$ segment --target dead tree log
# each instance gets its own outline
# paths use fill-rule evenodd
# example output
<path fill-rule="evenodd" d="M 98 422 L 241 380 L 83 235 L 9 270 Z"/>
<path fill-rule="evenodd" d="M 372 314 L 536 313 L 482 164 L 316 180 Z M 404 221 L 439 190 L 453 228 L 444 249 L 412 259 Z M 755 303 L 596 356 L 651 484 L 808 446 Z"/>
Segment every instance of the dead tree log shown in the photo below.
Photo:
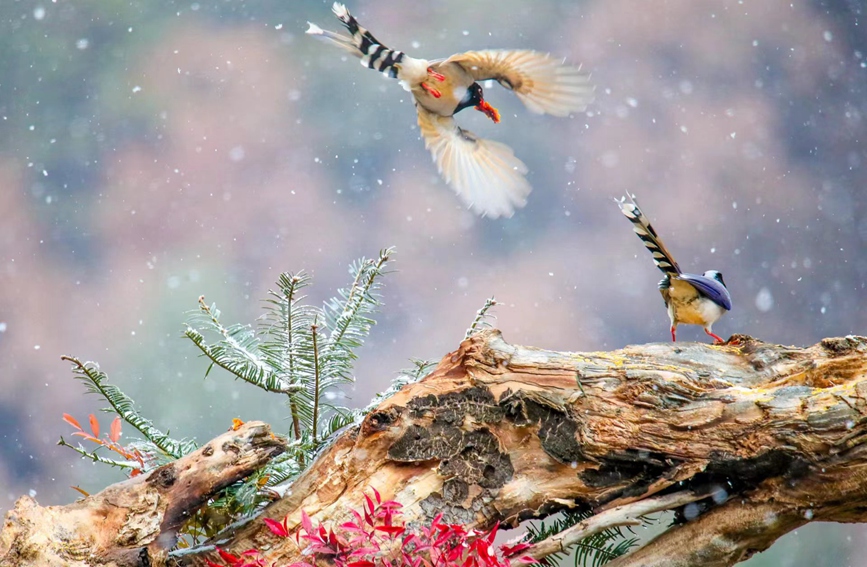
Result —
<path fill-rule="evenodd" d="M 284 450 L 284 442 L 272 434 L 268 425 L 260 422 L 251 422 L 216 438 L 195 452 L 151 472 L 111 486 L 103 491 L 66 506 L 40 507 L 30 496 L 21 497 L 7 515 L 0 536 L 0 564 L 4 567 L 82 567 L 95 565 L 124 566 L 164 565 L 169 549 L 175 545 L 177 530 L 206 500 L 228 485 L 248 476 Z"/>
<path fill-rule="evenodd" d="M 498 520 L 511 525 L 573 506 L 611 515 L 606 525 L 627 525 L 644 512 L 676 508 L 688 520 L 611 566 L 658 565 L 731 565 L 769 546 L 776 538 L 811 520 L 851 522 L 867 519 L 867 341 L 861 337 L 832 338 L 810 348 L 783 347 L 736 335 L 724 346 L 690 343 L 637 345 L 613 352 L 561 353 L 510 345 L 494 330 L 469 338 L 421 382 L 407 386 L 367 415 L 361 426 L 338 439 L 292 487 L 291 493 L 265 511 L 276 520 L 288 515 L 290 528 L 297 529 L 302 508 L 316 520 L 340 521 L 362 506 L 363 490 L 373 487 L 404 505 L 405 519 L 427 521 L 442 511 L 448 521 L 487 526 Z M 261 549 L 268 560 L 294 561 L 300 557 L 294 541 L 275 539 L 262 523 L 252 523 L 231 537 L 230 550 Z M 544 542 L 530 553 L 540 557 L 556 550 L 558 542 Z"/>
<path fill-rule="evenodd" d="M 448 521 L 487 526 L 498 520 L 512 525 L 566 508 L 591 509 L 595 516 L 529 551 L 539 558 L 603 527 L 633 524 L 639 515 L 673 508 L 684 521 L 611 566 L 656 565 L 731 565 L 768 546 L 779 536 L 811 520 L 857 522 L 867 517 L 867 419 L 867 339 L 859 337 L 827 339 L 810 348 L 783 347 L 736 335 L 725 346 L 685 343 L 635 346 L 612 352 L 560 353 L 510 345 L 494 330 L 467 339 L 422 381 L 407 386 L 366 416 L 362 424 L 339 437 L 264 515 L 281 520 L 287 514 L 290 529 L 298 529 L 301 509 L 318 521 L 341 521 L 362 505 L 364 490 L 375 487 L 386 498 L 401 501 L 406 521 L 427 521 L 442 511 Z M 220 545 L 235 553 L 257 547 L 269 561 L 289 564 L 300 557 L 294 540 L 274 538 L 262 522 L 253 522 L 224 538 Z M 183 557 L 184 564 L 203 565 L 213 554 Z M 0 539 L 0 559 L 9 527 L 9 519 Z"/>

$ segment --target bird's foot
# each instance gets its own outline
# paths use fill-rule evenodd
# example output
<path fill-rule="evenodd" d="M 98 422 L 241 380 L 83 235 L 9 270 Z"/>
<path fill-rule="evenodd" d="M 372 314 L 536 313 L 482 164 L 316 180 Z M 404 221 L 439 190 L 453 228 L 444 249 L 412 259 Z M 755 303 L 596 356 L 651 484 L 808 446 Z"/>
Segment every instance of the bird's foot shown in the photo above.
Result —
<path fill-rule="evenodd" d="M 446 77 L 442 74 L 438 73 L 434 71 L 430 68 L 427 68 L 427 73 L 432 77 L 438 81 L 442 82 L 446 80 Z"/>
<path fill-rule="evenodd" d="M 426 91 L 432 96 L 435 98 L 439 99 L 442 95 L 440 91 L 430 86 L 425 83 L 421 83 L 421 87 Z"/>
<path fill-rule="evenodd" d="M 705 332 L 715 340 L 715 345 L 721 345 L 725 343 L 725 342 L 722 338 L 710 331 L 706 329 L 705 328 Z"/>
<path fill-rule="evenodd" d="M 670 332 L 671 330 L 671 334 L 672 342 L 676 342 L 676 327 L 671 327 Z"/>

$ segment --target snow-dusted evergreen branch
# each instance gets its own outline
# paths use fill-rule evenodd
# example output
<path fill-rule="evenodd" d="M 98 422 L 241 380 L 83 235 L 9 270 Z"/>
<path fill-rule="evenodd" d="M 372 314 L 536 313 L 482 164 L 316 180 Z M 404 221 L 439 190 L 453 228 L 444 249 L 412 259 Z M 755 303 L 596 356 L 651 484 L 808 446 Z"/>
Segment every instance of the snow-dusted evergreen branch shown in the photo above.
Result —
<path fill-rule="evenodd" d="M 369 317 L 381 304 L 378 292 L 381 287 L 380 279 L 385 273 L 384 268 L 395 252 L 393 248 L 381 250 L 378 259 L 363 259 L 353 264 L 350 269 L 354 281 L 350 288 L 337 290 L 342 302 L 337 298 L 333 298 L 324 304 L 325 325 L 330 331 L 327 342 L 323 347 L 323 365 L 327 366 L 326 374 L 337 380 L 351 380 L 352 361 L 356 358 L 354 350 L 362 345 L 375 321 Z"/>
<path fill-rule="evenodd" d="M 96 453 L 96 449 L 93 451 L 89 451 L 80 445 L 73 445 L 68 442 L 61 436 L 57 445 L 69 448 L 80 454 L 84 458 L 88 459 L 94 462 L 108 465 L 114 467 L 132 470 L 140 469 L 140 463 L 134 461 L 111 459 L 101 456 Z"/>
<path fill-rule="evenodd" d="M 493 306 L 498 305 L 494 297 L 489 297 L 486 301 L 483 307 L 477 311 L 476 315 L 470 326 L 466 331 L 464 339 L 467 339 L 476 333 L 491 326 L 487 321 L 488 318 L 495 318 L 491 315 L 488 315 L 488 312 Z"/>
<path fill-rule="evenodd" d="M 237 378 L 270 392 L 290 394 L 301 389 L 301 386 L 287 384 L 260 355 L 260 341 L 254 329 L 249 325 L 236 324 L 226 328 L 220 321 L 220 313 L 215 304 L 207 306 L 202 295 L 199 299 L 199 309 L 183 334 L 192 341 L 212 363 L 234 374 Z M 203 329 L 222 335 L 222 340 L 214 344 L 207 343 L 203 334 Z"/>
<path fill-rule="evenodd" d="M 272 298 L 267 300 L 265 321 L 269 324 L 265 332 L 271 340 L 264 341 L 261 348 L 264 357 L 278 373 L 285 382 L 293 384 L 297 380 L 296 369 L 299 364 L 299 354 L 304 338 L 303 330 L 309 325 L 308 321 L 316 315 L 315 310 L 302 304 L 303 296 L 299 295 L 300 290 L 309 285 L 312 279 L 302 271 L 295 274 L 285 272 L 279 276 L 277 283 L 278 291 L 268 290 Z M 290 393 L 289 405 L 293 426 L 293 433 L 296 440 L 303 438 L 298 403 Z"/>
<path fill-rule="evenodd" d="M 111 405 L 103 411 L 115 413 L 141 433 L 146 440 L 169 458 L 176 459 L 196 449 L 197 445 L 191 440 L 176 440 L 154 427 L 151 421 L 143 417 L 135 410 L 133 401 L 114 385 L 108 383 L 106 374 L 100 370 L 98 365 L 92 362 L 84 363 L 73 357 L 63 355 L 61 359 L 72 363 L 74 376 L 85 383 L 88 392 L 99 395 Z"/>
<path fill-rule="evenodd" d="M 312 339 L 314 358 L 313 396 L 312 434 L 314 445 L 317 441 L 317 429 L 319 414 L 319 403 L 322 392 L 320 386 L 321 381 L 320 366 L 320 360 L 318 344 L 318 327 L 315 320 L 310 329 Z"/>
<path fill-rule="evenodd" d="M 379 292 L 385 265 L 395 253 L 388 247 L 374 259 L 357 261 L 349 267 L 353 283 L 321 306 L 306 305 L 301 291 L 311 283 L 311 278 L 303 272 L 281 274 L 266 300 L 265 315 L 254 325 L 223 325 L 217 304 L 207 304 L 202 296 L 183 333 L 209 361 L 206 377 L 216 365 L 237 378 L 269 392 L 287 396 L 294 438 L 282 456 L 270 462 L 253 477 L 229 487 L 209 503 L 208 510 L 218 510 L 233 521 L 273 498 L 275 493 L 270 487 L 291 481 L 300 474 L 315 453 L 334 432 L 352 423 L 357 413 L 328 403 L 327 392 L 337 386 L 354 381 L 353 368 L 356 353 L 375 323 L 371 316 L 380 305 Z M 177 458 L 195 448 L 193 442 L 172 440 L 135 412 L 131 400 L 105 381 L 105 375 L 92 363 L 83 364 L 75 359 L 67 358 L 90 391 L 101 394 L 112 406 L 112 410 L 140 431 L 150 443 L 143 450 L 165 460 Z M 116 462 L 60 440 L 62 444 L 97 462 L 120 467 Z M 207 522 L 191 522 L 186 533 L 195 540 L 211 529 Z M 207 519 L 207 509 L 197 521 Z"/>
<path fill-rule="evenodd" d="M 563 564 L 565 560 L 571 552 L 575 552 L 575 565 L 591 567 L 598 567 L 624 554 L 637 545 L 638 538 L 629 536 L 619 527 L 615 526 L 600 531 L 575 543 L 568 551 L 554 553 L 540 560 L 541 564 L 550 567 L 556 567 Z M 555 517 L 551 522 L 529 522 L 528 527 L 528 536 L 525 540 L 529 543 L 536 543 L 544 541 L 568 529 L 593 516 L 592 512 L 588 510 L 566 511 L 559 517 Z"/>

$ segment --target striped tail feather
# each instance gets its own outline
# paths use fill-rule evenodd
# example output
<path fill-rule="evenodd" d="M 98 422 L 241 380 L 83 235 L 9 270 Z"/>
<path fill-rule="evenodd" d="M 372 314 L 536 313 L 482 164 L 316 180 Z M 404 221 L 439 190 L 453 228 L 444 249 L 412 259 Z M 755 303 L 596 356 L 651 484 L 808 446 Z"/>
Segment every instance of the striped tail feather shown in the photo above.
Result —
<path fill-rule="evenodd" d="M 630 202 L 626 202 L 625 197 L 619 200 L 615 199 L 621 211 L 633 224 L 633 229 L 653 256 L 656 266 L 664 273 L 669 276 L 678 276 L 681 272 L 680 268 L 667 249 L 646 217 L 640 209 L 634 197 L 629 196 Z"/>
<path fill-rule="evenodd" d="M 360 25 L 343 4 L 335 2 L 332 8 L 334 13 L 350 33 L 351 37 L 324 30 L 309 22 L 310 27 L 306 33 L 319 37 L 334 44 L 360 58 L 362 66 L 382 72 L 392 78 L 397 78 L 399 71 L 398 66 L 406 55 L 401 51 L 390 49 L 382 44 L 368 31 Z"/>

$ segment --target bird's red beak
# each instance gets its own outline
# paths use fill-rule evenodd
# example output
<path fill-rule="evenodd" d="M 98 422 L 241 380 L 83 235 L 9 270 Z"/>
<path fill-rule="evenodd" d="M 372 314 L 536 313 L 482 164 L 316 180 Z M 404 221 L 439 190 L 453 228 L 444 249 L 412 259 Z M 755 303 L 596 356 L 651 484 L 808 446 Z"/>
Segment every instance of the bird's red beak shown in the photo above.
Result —
<path fill-rule="evenodd" d="M 500 123 L 500 115 L 497 109 L 495 108 L 486 101 L 482 100 L 480 104 L 474 107 L 477 110 L 484 113 L 487 116 L 495 123 Z"/>

